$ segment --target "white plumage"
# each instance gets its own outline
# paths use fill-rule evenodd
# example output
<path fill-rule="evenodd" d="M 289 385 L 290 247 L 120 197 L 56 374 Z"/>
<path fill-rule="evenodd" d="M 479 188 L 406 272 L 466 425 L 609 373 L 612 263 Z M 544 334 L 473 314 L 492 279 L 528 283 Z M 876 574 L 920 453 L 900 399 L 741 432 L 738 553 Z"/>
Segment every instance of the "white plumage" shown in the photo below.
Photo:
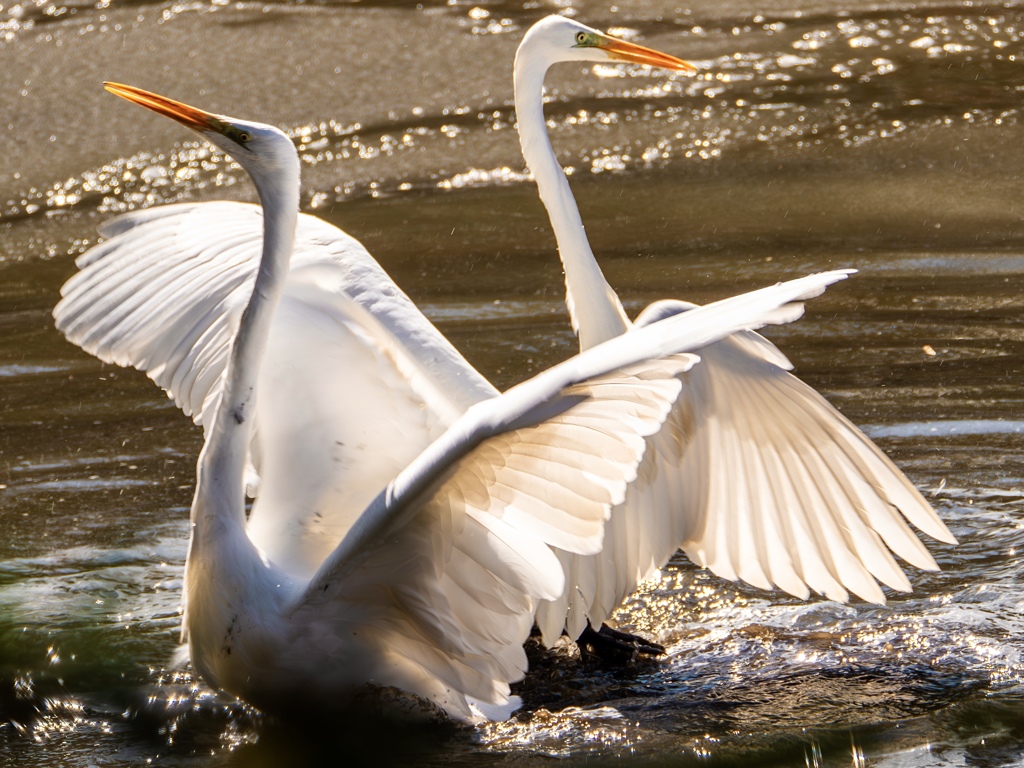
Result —
<path fill-rule="evenodd" d="M 886 602 L 875 579 L 904 592 L 911 586 L 888 550 L 921 569 L 937 570 L 936 563 L 903 519 L 943 542 L 957 543 L 924 498 L 884 454 L 816 392 L 788 372 L 792 365 L 778 349 L 756 333 L 741 333 L 701 350 L 702 364 L 681 375 L 683 391 L 664 428 L 650 437 L 645 458 L 623 504 L 612 511 L 603 552 L 595 557 L 559 553 L 571 585 L 559 600 L 541 604 L 537 620 L 548 643 L 565 630 L 575 638 L 588 622 L 597 626 L 680 546 L 694 561 L 723 577 L 767 589 L 777 587 L 804 599 L 811 589 L 843 602 L 851 591 L 870 602 Z M 594 257 L 567 180 L 551 148 L 543 113 L 543 81 L 548 68 L 557 62 L 621 59 L 683 71 L 694 69 L 684 61 L 618 41 L 570 19 L 551 15 L 531 27 L 519 47 L 514 70 L 516 111 L 522 149 L 552 223 L 566 277 L 567 304 L 583 350 L 695 306 L 669 300 L 650 306 L 632 324 Z"/>
<path fill-rule="evenodd" d="M 284 716 L 339 707 L 366 685 L 397 687 L 423 697 L 458 719 L 473 720 L 509 704 L 509 684 L 527 668 L 522 648 L 539 600 L 557 600 L 566 586 L 562 567 L 551 547 L 580 555 L 600 552 L 608 510 L 622 501 L 652 434 L 657 432 L 681 390 L 680 376 L 699 361 L 692 351 L 739 330 L 798 318 L 805 300 L 848 273 L 815 275 L 700 308 L 598 346 L 498 395 L 462 360 L 353 239 L 298 212 L 298 158 L 290 139 L 270 126 L 218 117 L 130 86 L 107 86 L 111 91 L 187 125 L 238 159 L 256 183 L 265 214 L 234 204 L 174 207 L 123 217 L 106 230 L 112 238 L 83 256 L 54 313 L 58 326 L 73 341 L 102 359 L 146 370 L 206 431 L 191 514 L 192 535 L 186 567 L 183 630 L 195 668 L 211 685 Z M 246 484 L 258 477 L 258 494 L 246 521 Z"/>

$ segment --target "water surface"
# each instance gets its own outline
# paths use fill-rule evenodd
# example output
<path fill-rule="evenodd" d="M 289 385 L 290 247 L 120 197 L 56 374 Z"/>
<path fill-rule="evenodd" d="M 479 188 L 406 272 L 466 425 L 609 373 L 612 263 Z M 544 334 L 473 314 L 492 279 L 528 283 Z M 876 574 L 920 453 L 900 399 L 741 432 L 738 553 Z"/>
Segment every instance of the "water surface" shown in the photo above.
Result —
<path fill-rule="evenodd" d="M 737 2 L 422 2 L 180 2 L 41 0 L 0 6 L 0 303 L 0 763 L 14 765 L 267 765 L 359 761 L 462 765 L 634 762 L 645 765 L 1009 766 L 1024 760 L 1022 433 L 1024 225 L 1018 190 L 1024 165 L 1022 4 L 785 1 L 760 14 Z M 562 65 L 549 76 L 549 127 L 602 265 L 632 314 L 663 296 L 703 302 L 816 269 L 855 266 L 861 273 L 814 302 L 801 323 L 770 331 L 804 378 L 872 434 L 927 494 L 962 544 L 930 546 L 943 571 L 911 574 L 913 595 L 891 595 L 887 607 L 798 600 L 722 581 L 677 558 L 623 610 L 618 621 L 669 646 L 666 660 L 617 672 L 586 664 L 566 651 L 541 655 L 520 690 L 527 707 L 507 724 L 405 738 L 314 723 L 306 734 L 285 730 L 168 667 L 179 629 L 178 604 L 199 433 L 143 375 L 103 365 L 61 340 L 48 315 L 76 255 L 96 241 L 96 226 L 117 212 L 175 201 L 255 197 L 239 169 L 176 126 L 103 93 L 103 79 L 133 83 L 226 114 L 274 122 L 291 132 L 303 157 L 303 206 L 357 235 L 475 365 L 504 388 L 573 351 L 550 229 L 518 153 L 511 102 L 511 61 L 526 26 L 555 9 L 701 64 L 692 79 L 630 67 Z"/>

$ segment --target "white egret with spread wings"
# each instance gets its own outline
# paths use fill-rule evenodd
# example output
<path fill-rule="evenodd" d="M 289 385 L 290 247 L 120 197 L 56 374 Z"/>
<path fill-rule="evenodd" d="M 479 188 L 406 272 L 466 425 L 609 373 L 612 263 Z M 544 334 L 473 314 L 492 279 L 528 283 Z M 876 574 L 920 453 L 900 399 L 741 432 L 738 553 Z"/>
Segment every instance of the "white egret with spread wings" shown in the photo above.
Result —
<path fill-rule="evenodd" d="M 296 238 L 300 163 L 294 145 L 284 133 L 267 125 L 217 116 L 137 88 L 108 83 L 111 92 L 185 124 L 238 160 L 253 179 L 263 208 L 259 253 L 253 263 L 249 233 L 229 218 L 170 236 L 159 227 L 181 214 L 194 224 L 193 208 L 143 213 L 113 226 L 137 234 L 155 220 L 159 238 L 113 238 L 84 254 L 54 313 L 67 337 L 102 359 L 142 368 L 203 423 L 206 439 L 198 463 L 184 591 L 183 631 L 194 667 L 213 686 L 284 716 L 340 708 L 367 685 L 398 688 L 426 699 L 453 717 L 470 721 L 509 712 L 509 687 L 527 668 L 522 645 L 532 627 L 536 601 L 557 599 L 566 582 L 552 546 L 583 555 L 600 551 L 608 509 L 621 500 L 645 448 L 645 437 L 659 428 L 681 388 L 678 376 L 700 360 L 689 352 L 737 330 L 799 317 L 801 301 L 848 274 L 843 271 L 815 275 L 727 300 L 596 347 L 497 396 L 462 362 L 476 397 L 464 386 L 459 403 L 444 388 L 455 353 L 354 240 L 330 236 L 324 244 Z M 413 457 L 375 457 L 398 466 L 364 503 L 345 491 L 360 479 L 344 446 L 386 429 L 405 433 Z M 247 469 L 258 472 L 259 492 L 246 519 Z M 182 252 L 180 238 L 198 238 L 199 248 Z"/>

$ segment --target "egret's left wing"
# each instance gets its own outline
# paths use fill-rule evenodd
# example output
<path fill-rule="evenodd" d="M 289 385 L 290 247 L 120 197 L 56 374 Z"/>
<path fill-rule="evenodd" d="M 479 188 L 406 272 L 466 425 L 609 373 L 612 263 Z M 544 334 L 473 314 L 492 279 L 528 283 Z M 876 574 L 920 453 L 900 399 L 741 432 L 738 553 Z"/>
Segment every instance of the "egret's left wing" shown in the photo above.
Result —
<path fill-rule="evenodd" d="M 262 409 L 253 431 L 248 479 L 249 495 L 256 496 L 266 446 L 301 436 L 290 444 L 291 461 L 277 464 L 280 470 L 298 466 L 342 488 L 341 495 L 358 496 L 357 513 L 396 471 L 376 472 L 391 456 L 379 446 L 389 440 L 400 440 L 406 451 L 390 451 L 396 462 L 414 455 L 429 442 L 420 433 L 447 426 L 471 404 L 497 392 L 455 349 L 388 276 L 357 240 L 316 216 L 299 215 L 283 303 L 272 319 L 271 347 L 262 367 L 264 401 L 269 391 L 280 392 L 285 409 Z M 219 201 L 162 206 L 126 214 L 104 224 L 100 231 L 106 240 L 83 253 L 76 262 L 80 270 L 66 282 L 54 314 L 56 325 L 69 340 L 104 361 L 143 370 L 198 424 L 208 425 L 219 400 L 226 365 L 240 312 L 249 299 L 263 247 L 263 214 L 259 206 Z M 402 424 L 423 423 L 425 429 L 396 438 L 394 425 L 411 408 L 419 408 L 423 417 Z M 406 412 L 372 409 L 394 393 L 393 403 L 406 405 Z M 303 501 L 320 497 L 318 484 L 303 484 Z M 309 517 L 335 531 L 343 520 Z M 401 372 L 393 376 L 395 366 L 382 357 L 401 357 Z M 367 390 L 372 394 L 358 407 L 354 399 Z M 339 397 L 347 383 L 351 398 Z"/>
<path fill-rule="evenodd" d="M 456 445 L 478 444 L 459 459 L 439 462 L 429 476 L 417 471 L 423 462 L 401 475 L 314 578 L 296 613 L 309 638 L 334 636 L 340 626 L 351 626 L 352 644 L 369 649 L 362 673 L 376 684 L 409 690 L 432 701 L 460 720 L 474 720 L 481 714 L 475 702 L 499 707 L 509 701 L 509 683 L 522 677 L 528 664 L 522 646 L 531 629 L 536 601 L 556 598 L 563 589 L 562 571 L 548 544 L 579 552 L 598 552 L 609 508 L 620 501 L 644 450 L 644 436 L 657 429 L 679 390 L 675 374 L 690 366 L 695 358 L 684 354 L 565 388 L 556 398 L 506 422 L 490 420 L 496 409 L 482 409 L 457 425 L 461 440 L 448 440 L 446 450 L 457 454 Z M 541 424 L 516 428 L 516 421 L 547 417 Z M 412 485 L 420 492 L 399 490 Z"/>
<path fill-rule="evenodd" d="M 846 273 L 834 273 L 720 303 L 596 347 L 470 410 L 390 484 L 321 567 L 294 608 L 311 637 L 337 638 L 340 624 L 351 628 L 352 643 L 368 642 L 377 652 L 360 654 L 374 665 L 367 675 L 380 685 L 395 685 L 428 698 L 458 718 L 473 719 L 472 698 L 497 706 L 508 700 L 508 683 L 520 677 L 526 665 L 521 646 L 532 622 L 535 600 L 556 598 L 563 588 L 563 573 L 548 544 L 583 554 L 599 551 L 604 518 L 621 499 L 643 452 L 643 437 L 657 429 L 678 392 L 678 375 L 695 361 L 691 356 L 667 356 L 704 344 L 741 327 L 793 320 L 802 310 L 786 302 L 814 295 Z M 634 362 L 648 355 L 666 356 L 643 365 Z"/>

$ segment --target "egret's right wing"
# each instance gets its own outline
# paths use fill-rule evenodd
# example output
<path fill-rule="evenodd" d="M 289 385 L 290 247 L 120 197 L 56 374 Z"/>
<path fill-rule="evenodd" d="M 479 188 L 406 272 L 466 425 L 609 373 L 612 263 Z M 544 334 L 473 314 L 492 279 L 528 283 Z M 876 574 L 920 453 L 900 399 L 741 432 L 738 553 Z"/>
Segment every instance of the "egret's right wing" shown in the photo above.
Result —
<path fill-rule="evenodd" d="M 536 600 L 556 598 L 563 588 L 562 572 L 549 545 L 581 553 L 598 552 L 607 511 L 621 500 L 643 452 L 643 437 L 658 429 L 678 392 L 678 377 L 696 358 L 675 353 L 705 344 L 740 328 L 795 319 L 803 310 L 786 302 L 812 296 L 847 273 L 831 273 L 719 303 L 595 347 L 468 411 L 388 486 L 323 564 L 294 608 L 312 637 L 337 637 L 340 624 L 359 625 L 357 641 L 370 643 L 378 652 L 362 656 L 383 660 L 368 675 L 381 685 L 397 685 L 430 699 L 458 718 L 473 719 L 472 699 L 498 705 L 508 700 L 508 684 L 526 669 L 521 645 L 529 630 Z M 634 361 L 653 355 L 663 358 L 639 364 Z"/>
<path fill-rule="evenodd" d="M 765 590 L 777 586 L 796 596 L 806 598 L 809 588 L 836 600 L 847 600 L 847 589 L 872 602 L 886 602 L 874 579 L 903 592 L 911 586 L 888 550 L 921 569 L 937 570 L 936 562 L 905 522 L 941 541 L 953 544 L 957 541 L 921 494 L 884 453 L 820 394 L 791 373 L 792 364 L 771 342 L 753 331 L 743 331 L 701 349 L 703 365 L 683 376 L 684 390 L 671 421 L 686 420 L 689 443 L 682 452 L 670 434 L 655 436 L 648 460 L 659 454 L 662 463 L 636 495 L 662 496 L 645 504 L 674 519 L 671 537 L 697 563 L 728 579 L 740 579 Z M 694 308 L 693 304 L 669 301 L 653 304 L 636 319 L 639 326 Z M 633 509 L 642 502 L 626 500 Z"/>
<path fill-rule="evenodd" d="M 184 412 L 200 424 L 220 393 L 221 378 L 238 318 L 251 292 L 262 249 L 263 234 L 262 211 L 258 206 L 224 201 L 163 206 L 126 214 L 105 224 L 99 232 L 108 239 L 84 253 L 76 262 L 80 270 L 61 287 L 62 298 L 53 311 L 57 327 L 68 339 L 103 361 L 141 369 L 170 395 Z M 452 418 L 474 402 L 495 394 L 495 390 L 465 361 L 401 291 L 358 241 L 321 219 L 300 215 L 290 273 L 315 269 L 322 287 L 345 294 L 375 317 L 380 325 L 406 347 L 433 385 L 449 399 Z"/>
<path fill-rule="evenodd" d="M 793 370 L 793 366 L 786 356 L 770 341 L 763 336 L 753 331 L 741 331 L 729 337 L 729 343 L 745 350 L 750 357 L 758 359 L 787 371 Z M 644 308 L 634 321 L 634 326 L 641 327 L 651 324 L 696 308 L 697 304 L 679 300 L 659 300 Z"/>

